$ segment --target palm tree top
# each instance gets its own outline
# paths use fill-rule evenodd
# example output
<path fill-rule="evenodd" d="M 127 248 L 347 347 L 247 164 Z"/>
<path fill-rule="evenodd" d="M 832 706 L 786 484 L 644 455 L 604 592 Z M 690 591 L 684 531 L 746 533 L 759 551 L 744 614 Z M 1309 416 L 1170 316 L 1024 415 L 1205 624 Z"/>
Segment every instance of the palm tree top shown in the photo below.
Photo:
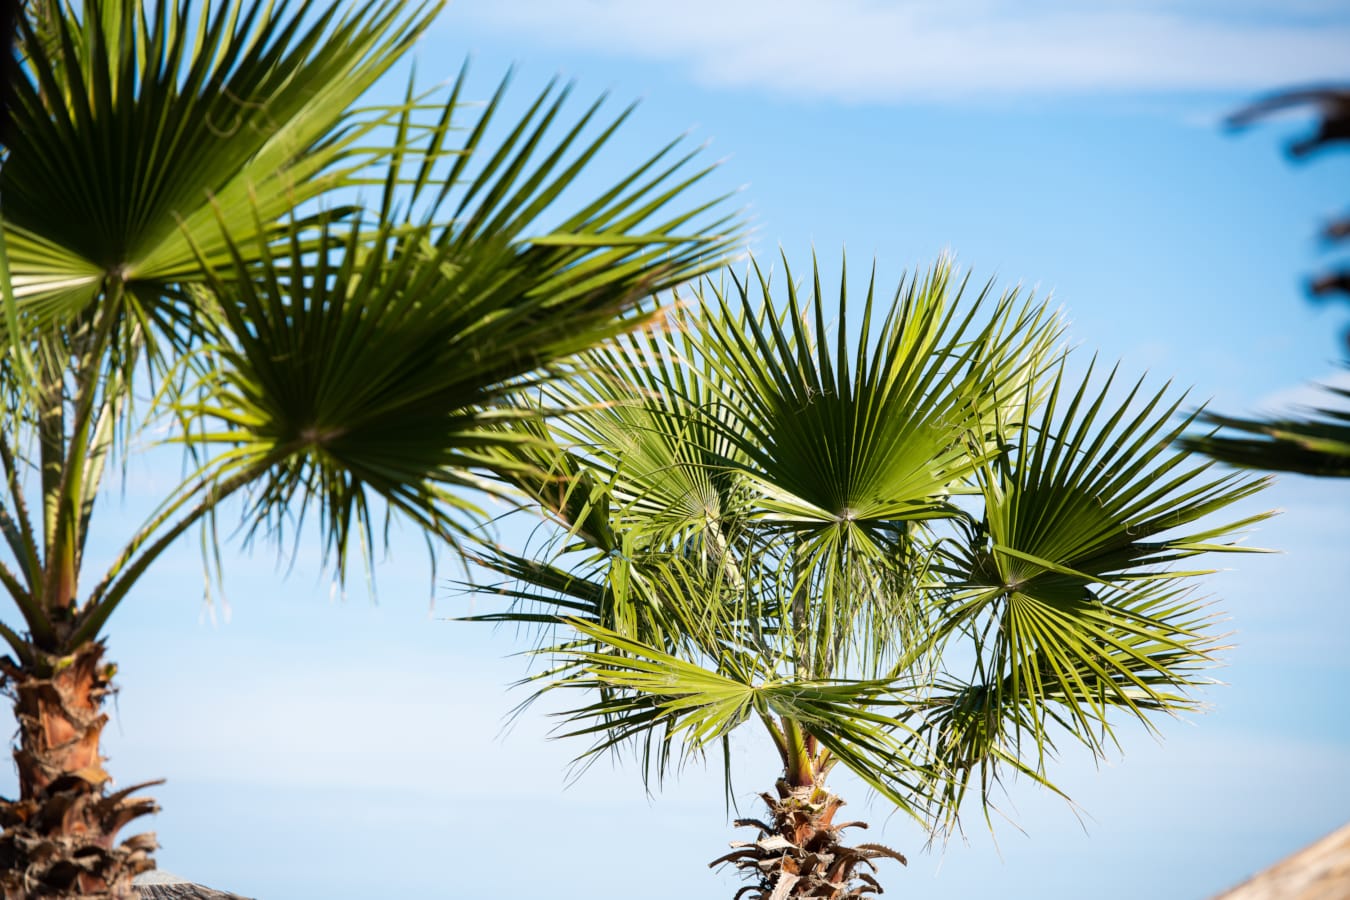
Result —
<path fill-rule="evenodd" d="M 552 559 L 540 560 L 489 545 L 478 561 L 505 579 L 494 588 L 513 605 L 473 619 L 538 625 L 549 668 L 532 679 L 541 692 L 582 690 L 588 699 L 561 712 L 558 733 L 591 740 L 582 762 L 631 747 L 649 780 L 659 781 L 684 759 L 717 751 L 744 723 L 759 721 L 783 754 L 787 785 L 804 785 L 841 763 L 897 806 L 931 825 L 955 827 L 968 788 L 975 787 L 988 815 L 1003 777 L 1017 774 L 1052 787 L 1047 762 L 1057 742 L 1068 736 L 1099 757 L 1114 743 L 1117 721 L 1196 709 L 1193 694 L 1221 647 L 1206 603 L 1195 594 L 1197 556 L 1246 550 L 1235 538 L 1265 514 L 1223 519 L 1224 509 L 1258 491 L 1266 480 L 1214 469 L 1173 444 L 1190 422 L 1171 387 L 1118 386 L 1115 373 L 1075 381 L 1065 368 L 1059 320 L 1043 302 L 958 277 L 946 259 L 882 295 L 874 276 L 852 295 L 845 273 L 837 290 L 824 288 L 817 265 L 799 285 L 785 262 L 778 289 L 756 262 L 687 296 L 678 327 L 597 352 L 590 377 L 558 387 L 586 411 L 557 423 L 548 480 L 525 484 L 562 525 Z M 862 314 L 853 325 L 851 296 L 860 295 Z"/>

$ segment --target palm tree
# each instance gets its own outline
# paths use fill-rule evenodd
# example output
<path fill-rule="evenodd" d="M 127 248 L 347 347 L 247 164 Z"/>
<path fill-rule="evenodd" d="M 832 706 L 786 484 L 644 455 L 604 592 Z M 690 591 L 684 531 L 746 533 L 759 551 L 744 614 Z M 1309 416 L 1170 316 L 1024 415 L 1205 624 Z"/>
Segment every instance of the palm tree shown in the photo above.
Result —
<path fill-rule="evenodd" d="M 566 89 L 546 88 L 493 147 L 483 138 L 501 105 L 502 90 L 463 127 L 462 75 L 440 100 L 409 90 L 404 102 L 361 108 L 355 104 L 428 27 L 440 4 L 382 0 L 346 4 L 89 0 L 80 8 L 54 0 L 29 4 L 20 27 L 21 75 L 13 86 L 13 126 L 0 170 L 0 279 L 3 335 L 0 529 L 8 552 L 0 576 L 19 618 L 0 625 L 9 653 L 0 666 L 18 720 L 19 797 L 0 802 L 0 884 L 6 897 L 131 897 L 131 877 L 152 866 L 153 834 L 117 841 L 120 828 L 156 808 L 134 786 L 110 792 L 99 741 L 115 667 L 104 659 L 103 629 L 157 560 L 187 530 L 212 524 L 233 497 L 247 533 L 274 532 L 313 513 L 339 577 L 354 543 L 369 550 L 381 521 L 405 517 L 435 542 L 455 541 L 477 514 L 463 488 L 495 485 L 480 474 L 502 458 L 492 448 L 532 440 L 502 425 L 532 415 L 509 398 L 565 374 L 572 354 L 652 316 L 647 298 L 703 270 L 728 244 L 707 210 L 684 199 L 701 174 L 673 144 L 570 211 L 558 202 L 625 118 L 602 116 L 599 102 L 568 123 Z M 151 423 L 186 449 L 190 472 L 102 571 L 87 571 L 84 551 L 106 474 Z"/>
<path fill-rule="evenodd" d="M 1057 740 L 1074 738 L 1100 757 L 1112 745 L 1118 720 L 1194 709 L 1189 693 L 1219 648 L 1210 615 L 1189 587 L 1203 571 L 1173 564 L 1203 554 L 1236 550 L 1232 532 L 1263 516 L 1216 524 L 1210 515 L 1257 491 L 1264 482 L 1240 473 L 1218 474 L 1171 445 L 1186 426 L 1169 391 L 1113 390 L 1114 376 L 1075 384 L 1057 347 L 1061 326 L 1043 304 L 957 282 L 947 262 L 901 283 L 889 306 L 870 279 L 860 320 L 851 321 L 846 281 L 829 300 L 816 267 L 808 290 L 795 285 L 784 261 L 785 302 L 778 301 L 760 268 L 703 289 L 673 332 L 636 337 L 595 356 L 594 375 L 569 385 L 555 402 L 588 403 L 588 411 L 556 427 L 553 458 L 532 457 L 552 477 L 532 490 L 561 529 L 546 560 L 486 544 L 478 562 L 503 578 L 491 587 L 514 602 L 475 620 L 536 625 L 548 667 L 531 677 L 539 692 L 583 692 L 563 713 L 558 732 L 592 741 L 578 762 L 631 748 L 650 784 L 687 760 L 721 748 L 730 784 L 728 740 L 742 726 L 762 728 L 777 749 L 782 768 L 764 799 L 767 816 L 736 821 L 757 833 L 712 864 L 733 864 L 749 881 L 737 898 L 852 898 L 880 892 L 875 862 L 901 853 L 878 843 L 845 844 L 840 805 L 826 778 L 840 764 L 901 810 L 937 830 L 957 828 L 963 799 L 974 785 L 988 817 L 1002 778 L 1019 774 L 1052 788 L 1046 762 Z"/>

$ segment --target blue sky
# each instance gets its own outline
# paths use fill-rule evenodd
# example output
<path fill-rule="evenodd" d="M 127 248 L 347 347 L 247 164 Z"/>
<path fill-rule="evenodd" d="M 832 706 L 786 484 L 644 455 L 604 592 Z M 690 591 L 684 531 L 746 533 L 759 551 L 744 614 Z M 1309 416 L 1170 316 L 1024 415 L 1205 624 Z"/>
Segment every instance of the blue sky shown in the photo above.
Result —
<path fill-rule="evenodd" d="M 1121 361 L 1124 373 L 1173 380 L 1225 412 L 1309 401 L 1301 383 L 1333 374 L 1345 317 L 1303 299 L 1300 279 L 1322 263 L 1316 225 L 1350 201 L 1350 151 L 1292 167 L 1280 154 L 1281 140 L 1308 124 L 1291 119 L 1236 137 L 1218 127 L 1223 114 L 1270 87 L 1350 76 L 1350 4 L 1301 0 L 1071 3 L 692 0 L 680 5 L 602 0 L 465 0 L 449 9 L 417 49 L 419 77 L 429 83 L 451 75 L 473 53 L 473 88 L 484 98 L 513 61 L 517 106 L 557 73 L 577 80 L 578 105 L 607 90 L 620 106 L 645 98 L 606 158 L 630 166 L 685 129 L 723 162 L 707 191 L 736 190 L 755 228 L 752 249 L 806 265 L 813 247 L 830 262 L 846 247 L 852 267 L 876 263 L 883 284 L 947 251 L 978 278 L 1033 287 L 1065 309 L 1077 354 Z M 482 602 L 430 587 L 421 542 L 402 533 L 378 568 L 378 601 L 358 588 L 334 597 L 315 548 L 303 552 L 288 577 L 268 553 L 226 549 L 225 599 L 204 605 L 198 548 L 190 539 L 155 569 L 108 629 L 122 689 L 105 740 L 120 785 L 159 777 L 161 867 L 255 898 L 474 897 L 651 898 L 730 897 L 737 882 L 704 867 L 735 836 L 722 802 L 720 771 L 692 768 L 657 795 L 645 795 L 636 769 L 601 765 L 569 782 L 567 761 L 582 748 L 549 741 L 542 709 L 502 727 L 523 693 L 506 688 L 527 671 L 515 634 L 444 621 Z M 1281 554 L 1238 558 L 1208 585 L 1235 636 L 1207 715 L 1162 724 L 1164 741 L 1127 729 L 1123 754 L 1101 768 L 1069 748 L 1056 771 L 1079 811 L 1027 783 L 1013 784 L 996 845 L 974 811 L 966 839 L 924 852 L 925 835 L 844 778 L 838 786 L 878 839 L 909 854 L 910 868 L 882 870 L 891 892 L 922 897 L 1080 898 L 1207 897 L 1343 822 L 1350 804 L 1350 612 L 1345 602 L 1350 485 L 1285 477 L 1246 509 L 1283 508 L 1249 539 Z M 133 459 L 123 493 L 101 512 L 108 534 L 124 533 L 177 472 L 172 457 Z M 747 811 L 776 775 L 773 756 L 751 740 L 735 746 L 737 793 Z"/>

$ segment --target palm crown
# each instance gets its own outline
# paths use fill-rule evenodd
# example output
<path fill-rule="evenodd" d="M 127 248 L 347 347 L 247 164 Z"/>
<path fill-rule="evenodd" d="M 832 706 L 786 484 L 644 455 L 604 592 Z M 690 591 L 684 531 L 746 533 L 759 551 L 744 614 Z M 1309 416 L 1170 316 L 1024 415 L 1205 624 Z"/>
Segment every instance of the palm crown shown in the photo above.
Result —
<path fill-rule="evenodd" d="M 987 810 L 1001 776 L 1012 771 L 1049 785 L 1046 758 L 1056 738 L 1072 735 L 1097 755 L 1105 752 L 1117 713 L 1141 719 L 1194 706 L 1188 694 L 1217 647 L 1207 613 L 1188 585 L 1200 571 L 1173 565 L 1202 553 L 1238 550 L 1228 536 L 1255 518 L 1215 525 L 1209 515 L 1255 491 L 1263 482 L 1237 474 L 1216 475 L 1171 445 L 1187 424 L 1173 421 L 1181 400 L 1136 388 L 1117 397 L 1110 378 L 1073 385 L 1058 349 L 1059 323 L 1043 304 L 957 282 L 947 262 L 903 282 L 888 303 L 870 279 L 856 333 L 850 322 L 847 284 L 831 301 L 814 266 L 808 290 L 795 285 L 785 263 L 780 302 L 759 268 L 701 291 L 672 331 L 634 339 L 595 358 L 595 374 L 566 398 L 589 409 L 561 427 L 548 481 L 527 485 L 563 527 L 553 559 L 545 563 L 489 545 L 480 561 L 506 578 L 496 589 L 517 602 L 480 620 L 537 623 L 553 638 L 539 649 L 554 665 L 533 678 L 541 691 L 582 689 L 590 698 L 562 713 L 561 733 L 593 741 L 583 759 L 632 744 L 652 780 L 686 757 L 722 747 L 734 729 L 754 720 L 770 735 L 784 765 L 765 820 L 740 820 L 761 833 L 723 857 L 750 877 L 744 893 L 763 898 L 860 896 L 881 889 L 868 868 L 894 851 L 877 844 L 843 845 L 825 776 L 840 763 L 901 809 L 935 827 L 953 827 L 969 786 L 975 785 Z"/>

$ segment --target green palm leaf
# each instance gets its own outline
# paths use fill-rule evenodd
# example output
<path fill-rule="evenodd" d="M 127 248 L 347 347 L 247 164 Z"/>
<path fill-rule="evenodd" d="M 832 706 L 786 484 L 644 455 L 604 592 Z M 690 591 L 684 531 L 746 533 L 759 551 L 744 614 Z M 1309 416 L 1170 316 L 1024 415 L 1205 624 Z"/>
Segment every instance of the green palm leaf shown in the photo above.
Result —
<path fill-rule="evenodd" d="M 349 108 L 427 25 L 436 7 L 386 1 L 340 6 L 307 2 L 202 4 L 194 22 L 186 7 L 92 1 L 82 16 L 55 16 L 51 41 L 24 30 L 25 74 L 14 82 L 14 132 L 0 180 L 4 201 L 4 233 L 14 291 L 22 314 L 42 324 L 71 320 L 99 296 L 106 278 L 121 282 L 129 310 L 142 319 L 160 317 L 192 323 L 183 295 L 166 290 L 175 283 L 201 279 L 201 265 L 229 261 L 227 234 L 242 242 L 249 233 L 350 181 L 353 174 L 371 163 L 370 134 L 394 115 L 353 117 Z"/>
<path fill-rule="evenodd" d="M 706 326 L 700 349 L 714 360 L 732 418 L 728 428 L 769 498 L 766 508 L 784 523 L 827 532 L 896 519 L 947 514 L 940 499 L 971 472 L 987 449 L 977 446 L 973 455 L 969 441 L 979 442 L 983 409 L 972 398 L 1016 394 L 1034 352 L 1054 340 L 1058 327 L 1048 319 L 1022 317 L 1013 333 L 1001 335 L 1017 307 L 1015 294 L 998 302 L 985 323 L 978 323 L 989 288 L 963 309 L 964 285 L 953 288 L 950 266 L 944 262 L 925 276 L 901 282 L 874 343 L 871 332 L 877 285 L 869 280 L 857 344 L 849 327 L 846 279 L 841 279 L 838 305 L 826 297 L 816 268 L 807 305 L 802 304 L 785 260 L 786 303 L 781 315 L 772 312 L 772 293 L 767 277 L 755 266 L 756 288 L 738 280 L 733 287 L 737 304 L 715 291 L 719 315 Z M 826 339 L 829 327 L 836 331 L 834 343 Z"/>
<path fill-rule="evenodd" d="M 906 743 L 896 735 L 907 736 L 901 704 L 896 700 L 898 682 L 883 680 L 805 680 L 764 669 L 760 657 L 728 647 L 705 663 L 686 660 L 597 626 L 574 620 L 570 624 L 592 642 L 549 653 L 562 664 L 538 677 L 553 680 L 543 690 L 568 689 L 594 692 L 599 698 L 595 703 L 561 712 L 560 737 L 593 736 L 596 743 L 578 759 L 581 763 L 637 739 L 649 779 L 660 781 L 672 765 L 722 745 L 731 732 L 752 718 L 784 717 L 797 722 L 824 744 L 835 758 L 902 810 L 923 821 L 934 786 L 927 766 L 908 755 Z"/>
<path fill-rule="evenodd" d="M 15 896 L 132 895 L 131 877 L 152 866 L 153 835 L 117 842 L 117 830 L 155 807 L 129 790 L 109 793 L 98 744 L 114 666 L 103 662 L 102 630 L 145 573 L 186 531 L 204 524 L 203 549 L 220 566 L 216 521 L 226 498 L 244 497 L 245 533 L 316 523 L 341 578 L 354 545 L 369 553 L 380 525 L 406 519 L 434 547 L 458 540 L 478 513 L 466 488 L 500 491 L 508 479 L 543 493 L 565 481 L 556 514 L 575 517 L 597 546 L 615 545 L 605 497 L 543 439 L 545 415 L 525 398 L 575 369 L 578 352 L 651 321 L 661 294 L 718 262 L 737 230 L 718 202 L 685 204 L 705 172 L 674 141 L 594 195 L 571 201 L 628 113 L 606 117 L 599 101 L 569 121 L 567 88 L 548 87 L 491 148 L 506 83 L 464 131 L 463 73 L 440 104 L 409 87 L 402 103 L 357 109 L 356 101 L 424 31 L 441 4 L 401 0 L 152 2 L 50 0 L 23 9 L 20 68 L 13 73 L 13 128 L 0 163 L 0 416 L 0 533 L 10 557 L 0 562 L 0 588 L 14 601 L 21 623 L 0 628 L 11 653 L 2 664 L 14 697 L 58 697 L 19 717 L 20 799 L 1 802 L 0 881 Z M 89 584 L 83 554 L 105 472 L 144 424 L 163 421 L 193 468 Z M 673 633 L 671 612 L 631 621 L 626 628 Z M 605 601 L 566 581 L 578 613 Z M 629 593 L 660 601 L 642 570 L 634 570 Z M 148 393 L 148 416 L 132 409 Z"/>
<path fill-rule="evenodd" d="M 402 105 L 356 109 L 353 104 L 429 23 L 439 6 L 390 0 L 327 6 L 307 2 L 138 5 L 95 1 L 79 16 L 67 8 L 24 36 L 15 136 L 1 172 L 6 327 L 14 389 L 43 411 L 39 438 L 47 554 L 71 585 L 112 436 L 127 434 L 131 382 L 142 362 L 150 364 L 158 412 L 168 408 L 199 468 L 131 538 L 94 590 L 76 634 L 91 639 L 152 560 L 231 492 L 251 487 L 251 523 L 277 525 L 316 511 L 341 572 L 350 542 L 372 540 L 378 511 L 393 511 L 452 541 L 475 509 L 458 488 L 496 486 L 483 473 L 512 468 L 494 449 L 532 441 L 514 397 L 527 388 L 559 376 L 577 351 L 642 324 L 651 313 L 645 300 L 710 266 L 732 240 L 709 205 L 675 208 L 702 175 L 667 146 L 601 193 L 558 216 L 558 201 L 627 117 L 599 122 L 598 103 L 557 134 L 567 90 L 546 89 L 498 147 L 482 147 L 506 83 L 457 144 L 464 73 L 441 105 L 429 106 L 411 90 Z M 335 190 L 380 185 L 378 220 L 332 205 Z M 79 355 L 68 394 L 42 361 L 60 358 Z M 34 417 L 11 403 L 10 419 L 26 429 Z M 28 624 L 46 635 L 49 623 L 34 607 Z"/>
<path fill-rule="evenodd" d="M 453 166 L 429 209 L 416 202 L 432 182 L 417 173 L 405 220 L 365 231 L 358 220 L 347 225 L 295 223 L 282 245 L 272 233 L 243 245 L 227 236 L 234 272 L 210 278 L 222 308 L 218 370 L 210 376 L 210 399 L 193 411 L 227 424 L 204 437 L 234 445 L 217 478 L 249 469 L 268 472 L 255 496 L 252 518 L 278 525 L 298 507 L 318 503 L 325 534 L 342 570 L 349 538 L 359 533 L 370 538 L 375 499 L 450 541 L 478 511 L 459 488 L 497 489 L 489 471 L 528 480 L 537 469 L 521 452 L 499 452 L 536 442 L 529 428 L 511 424 L 535 414 L 510 399 L 571 371 L 570 358 L 598 342 L 641 326 L 654 314 L 648 299 L 713 265 L 733 237 L 719 229 L 726 222 L 684 211 L 666 218 L 659 211 L 708 171 L 684 172 L 689 157 L 666 163 L 669 147 L 542 236 L 528 231 L 604 145 L 624 116 L 580 146 L 576 161 L 563 165 L 595 107 L 551 146 L 546 138 L 565 97 L 546 90 L 506 140 L 476 172 L 472 169 L 484 125 L 497 109 L 500 91 L 460 149 L 442 146 L 459 93 L 458 85 L 427 147 L 407 158 L 452 157 Z M 439 222 L 437 209 L 461 194 L 449 225 Z M 393 165 L 385 190 L 407 182 Z"/>
<path fill-rule="evenodd" d="M 858 651 L 875 666 L 896 646 L 895 634 L 920 621 L 911 603 L 925 574 L 923 541 L 914 541 L 922 522 L 956 515 L 950 497 L 964 491 L 967 478 L 999 449 L 995 429 L 1015 422 L 1059 333 L 1059 323 L 1040 306 L 1020 299 L 1014 291 L 993 301 L 989 285 L 970 299 L 945 260 L 925 275 L 902 280 L 874 338 L 872 329 L 877 305 L 876 277 L 869 279 L 857 336 L 849 326 L 847 274 L 841 275 L 837 300 L 826 294 L 814 265 L 809 298 L 801 300 L 785 262 L 786 302 L 774 307 L 770 283 L 757 266 L 754 290 L 748 281 L 734 281 L 733 297 L 717 290 L 706 302 L 714 311 L 701 326 L 699 345 L 726 411 L 720 427 L 747 462 L 739 468 L 760 496 L 756 516 L 767 527 L 790 537 L 791 554 L 779 559 L 794 572 L 798 607 L 808 595 L 813 606 L 796 614 L 815 626 L 795 631 L 801 663 L 827 673 L 833 657 Z"/>
<path fill-rule="evenodd" d="M 950 561 L 939 566 L 954 589 L 937 617 L 931 640 L 939 643 L 957 635 L 967 639 L 976 659 L 970 687 L 946 688 L 932 699 L 932 718 L 922 730 L 957 778 L 946 805 L 955 810 L 974 770 L 978 770 L 985 809 L 1002 767 L 1044 780 L 1044 764 L 1056 731 L 1073 736 L 1100 756 L 1113 741 L 1112 714 L 1120 710 L 1148 724 L 1147 714 L 1194 707 L 1184 691 L 1200 683 L 1197 673 L 1212 663 L 1218 647 L 1202 604 L 1192 599 L 1183 581 L 1206 571 L 1177 571 L 1169 565 L 1206 552 L 1251 552 L 1226 537 L 1266 517 L 1269 512 L 1217 525 L 1211 516 L 1262 488 L 1266 481 L 1234 473 L 1215 475 L 1208 464 L 1173 446 L 1190 421 L 1174 417 L 1184 398 L 1168 400 L 1166 387 L 1148 396 L 1137 383 L 1122 399 L 1111 402 L 1112 378 L 1096 389 L 1088 376 L 1062 406 L 1063 369 L 1054 375 L 1042 412 L 1008 435 L 1009 451 L 981 467 L 978 477 L 983 503 L 981 517 L 963 526 L 963 538 L 946 546 Z"/>
<path fill-rule="evenodd" d="M 1234 473 L 1213 475 L 1209 463 L 1192 461 L 1188 453 L 1171 449 L 1189 422 L 1173 420 L 1184 398 L 1167 401 L 1167 387 L 1150 396 L 1140 394 L 1141 382 L 1115 405 L 1108 404 L 1113 378 L 1094 391 L 1090 372 L 1074 393 L 1066 409 L 1061 408 L 1062 369 L 1036 423 L 1025 420 L 1009 440 L 1011 450 L 980 469 L 979 481 L 984 500 L 984 520 L 974 526 L 977 544 L 983 540 L 987 555 L 966 560 L 975 583 L 1031 592 L 1039 582 L 1073 592 L 1065 585 L 1146 577 L 1154 567 L 1212 549 L 1243 551 L 1236 543 L 1213 547 L 1208 540 L 1260 520 L 1263 515 L 1219 528 L 1209 526 L 1187 533 L 1185 527 L 1261 489 L 1266 482 Z"/>
<path fill-rule="evenodd" d="M 1235 466 L 1329 477 L 1350 477 L 1350 415 L 1344 408 L 1315 409 L 1310 417 L 1259 419 L 1232 417 L 1205 412 L 1200 415 L 1199 421 L 1221 430 L 1212 433 L 1186 435 L 1180 440 L 1181 446 Z M 1350 399 L 1350 391 L 1334 387 L 1326 389 L 1340 402 Z"/>

